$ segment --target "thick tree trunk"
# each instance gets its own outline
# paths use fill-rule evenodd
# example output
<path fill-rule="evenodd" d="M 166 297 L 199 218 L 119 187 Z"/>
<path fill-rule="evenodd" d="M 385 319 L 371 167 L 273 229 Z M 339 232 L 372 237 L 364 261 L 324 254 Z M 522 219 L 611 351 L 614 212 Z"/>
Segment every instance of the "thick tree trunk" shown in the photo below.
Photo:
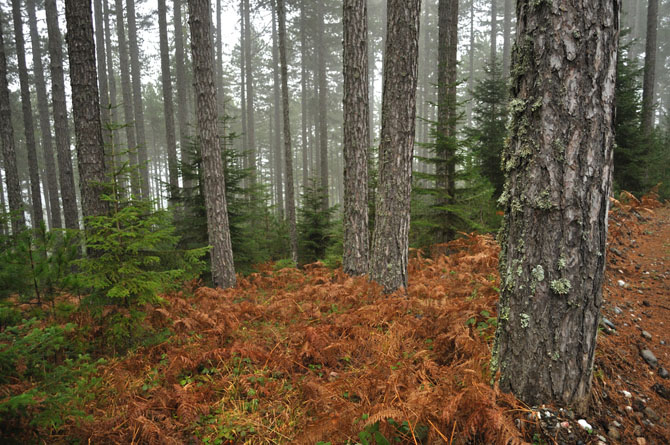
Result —
<path fill-rule="evenodd" d="M 105 182 L 105 164 L 100 115 L 98 85 L 96 66 L 91 5 L 91 0 L 65 0 L 65 8 L 67 27 L 67 37 L 72 95 L 73 113 L 82 202 L 83 217 L 105 215 L 108 210 L 108 203 L 100 198 L 103 191 L 101 184 Z"/>
<path fill-rule="evenodd" d="M 379 183 L 377 193 L 375 225 L 370 262 L 370 278 L 382 285 L 386 294 L 407 286 L 407 268 L 408 260 L 412 166 L 412 158 L 415 130 L 417 72 L 420 0 L 388 0 L 387 34 L 384 64 L 381 141 L 379 151 Z"/>
<path fill-rule="evenodd" d="M 619 1 L 611 0 L 554 5 L 524 0 L 517 3 L 517 36 L 512 58 L 512 95 L 509 139 L 503 154 L 503 165 L 507 179 L 500 201 L 505 210 L 504 224 L 499 237 L 502 248 L 500 259 L 501 291 L 492 370 L 500 369 L 500 389 L 513 393 L 530 406 L 556 402 L 583 411 L 588 403 L 602 295 L 606 248 L 608 203 L 611 187 L 615 80 L 617 60 Z"/>
<path fill-rule="evenodd" d="M 328 132 L 327 121 L 328 117 L 327 98 L 327 78 L 325 54 L 327 50 L 325 47 L 324 38 L 325 30 L 323 5 L 319 3 L 317 14 L 317 25 L 315 47 L 317 55 L 318 95 L 319 135 L 321 186 L 323 190 L 323 210 L 328 209 L 329 188 L 328 151 Z"/>
<path fill-rule="evenodd" d="M 140 165 L 140 177 L 141 195 L 143 199 L 150 199 L 149 170 L 145 131 L 144 112 L 142 93 L 141 72 L 135 12 L 135 4 L 134 0 L 126 0 L 127 8 L 127 14 L 128 34 L 131 68 L 132 82 L 132 92 L 135 123 L 135 129 L 137 140 L 137 151 L 138 161 Z"/>
<path fill-rule="evenodd" d="M 27 151 L 32 205 L 32 219 L 31 223 L 32 227 L 39 227 L 44 221 L 39 173 L 31 100 L 30 89 L 30 82 L 26 64 L 22 17 L 21 14 L 21 0 L 12 0 L 12 8 L 19 76 L 25 137 L 25 142 Z"/>
<path fill-rule="evenodd" d="M 654 127 L 654 94 L 655 80 L 657 41 L 658 0 L 648 0 L 647 25 L 645 55 L 643 85 L 642 108 L 642 130 L 645 135 L 650 135 Z"/>
<path fill-rule="evenodd" d="M 188 0 L 194 80 L 199 139 L 201 148 L 205 203 L 206 208 L 209 242 L 212 247 L 210 252 L 212 277 L 215 286 L 223 288 L 234 287 L 236 281 L 229 227 L 223 162 L 218 137 L 216 89 L 214 78 L 212 41 L 211 34 L 211 6 L 209 0 Z"/>
<path fill-rule="evenodd" d="M 9 209 L 11 213 L 11 225 L 13 234 L 17 234 L 25 228 L 25 218 L 19 178 L 16 160 L 16 152 L 11 113 L 11 108 L 7 76 L 7 67 L 4 40 L 4 32 L 2 28 L 2 20 L 0 20 L 0 141 L 2 145 L 3 157 L 3 164 L 7 189 Z"/>
<path fill-rule="evenodd" d="M 344 149 L 344 211 L 343 268 L 344 272 L 353 275 L 361 275 L 367 273 L 369 265 L 368 198 L 368 183 L 367 170 L 368 166 L 369 120 L 368 89 L 367 0 L 345 0 L 343 9 L 344 47 L 343 63 L 344 67 L 344 92 L 343 109 L 344 121 L 343 125 L 344 133 L 343 139 Z"/>
<path fill-rule="evenodd" d="M 503 57 L 502 61 L 503 67 L 503 78 L 507 79 L 509 77 L 510 69 L 511 40 L 510 36 L 511 34 L 512 11 L 513 5 L 513 0 L 504 0 L 503 34 Z"/>
<path fill-rule="evenodd" d="M 161 64 L 161 75 L 163 99 L 165 122 L 167 152 L 170 192 L 170 196 L 177 190 L 179 186 L 174 115 L 173 98 L 170 67 L 169 47 L 167 31 L 167 10 L 165 0 L 158 0 L 159 36 L 160 42 Z"/>
<path fill-rule="evenodd" d="M 175 53 L 176 75 L 177 99 L 177 114 L 181 162 L 187 166 L 191 161 L 191 157 L 188 151 L 189 128 L 188 130 L 189 100 L 187 94 L 187 81 L 185 69 L 185 58 L 183 42 L 183 30 L 181 16 L 181 0 L 174 0 L 173 5 L 173 22 L 175 30 Z M 192 179 L 183 178 L 183 186 L 188 194 L 193 186 Z"/>
<path fill-rule="evenodd" d="M 56 0 L 45 0 L 46 19 L 49 38 L 50 69 L 52 89 L 52 103 L 59 172 L 59 177 L 65 225 L 69 229 L 79 229 L 79 220 L 76 197 L 76 192 L 73 167 L 70 150 L 70 139 L 68 125 L 67 109 L 65 95 L 62 44 L 61 34 L 58 21 L 58 15 Z"/>
<path fill-rule="evenodd" d="M 256 155 L 255 132 L 254 98 L 252 53 L 251 49 L 252 45 L 250 14 L 249 7 L 249 0 L 243 0 L 244 6 L 244 19 L 245 23 L 244 32 L 244 48 L 246 99 L 247 127 L 247 146 L 246 146 L 248 161 L 248 165 L 251 172 L 250 179 L 251 184 L 255 184 L 256 178 Z"/>
<path fill-rule="evenodd" d="M 60 211 L 59 191 L 57 174 L 54 153 L 49 112 L 48 99 L 42 59 L 42 52 L 39 33 L 37 27 L 36 10 L 34 0 L 27 0 L 26 5 L 28 14 L 32 48 L 34 80 L 37 94 L 40 129 L 43 155 L 45 159 L 46 179 L 48 198 L 47 204 L 49 204 L 50 210 L 50 224 L 51 228 L 62 228 L 62 223 Z"/>
<path fill-rule="evenodd" d="M 282 220 L 284 216 L 284 195 L 283 180 L 282 157 L 281 128 L 281 87 L 279 77 L 279 60 L 277 36 L 276 11 L 275 0 L 271 0 L 272 18 L 272 48 L 273 70 L 273 97 L 274 141 L 275 182 L 276 199 L 278 214 Z M 304 143 L 305 135 L 303 135 L 303 168 L 306 153 Z M 304 126 L 304 116 L 303 118 L 303 128 Z"/>
<path fill-rule="evenodd" d="M 290 246 L 292 260 L 297 263 L 298 258 L 296 220 L 294 188 L 293 179 L 293 161 L 291 143 L 289 105 L 288 76 L 286 46 L 286 30 L 285 19 L 286 15 L 285 10 L 284 0 L 277 0 L 277 8 L 279 43 L 279 48 L 281 71 L 282 97 L 283 122 L 285 170 L 286 207 L 287 219 L 289 224 Z"/>

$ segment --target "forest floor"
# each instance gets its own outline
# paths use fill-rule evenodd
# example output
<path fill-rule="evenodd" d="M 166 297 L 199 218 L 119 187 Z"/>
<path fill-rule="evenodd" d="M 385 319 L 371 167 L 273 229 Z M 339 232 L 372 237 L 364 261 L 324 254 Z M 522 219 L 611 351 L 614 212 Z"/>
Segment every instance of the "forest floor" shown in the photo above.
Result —
<path fill-rule="evenodd" d="M 136 349 L 120 358 L 110 360 L 99 368 L 100 380 L 84 410 L 90 418 L 70 421 L 58 434 L 42 435 L 38 443 L 68 443 L 75 437 L 83 443 L 210 444 L 245 443 L 364 444 L 407 443 L 490 444 L 495 443 L 572 444 L 581 443 L 670 444 L 670 381 L 660 376 L 670 365 L 670 209 L 653 200 L 624 202 L 616 202 L 610 214 L 610 233 L 603 311 L 606 321 L 599 333 L 591 408 L 583 417 L 556 407 L 528 407 L 490 386 L 489 359 L 496 321 L 498 247 L 492 236 L 473 235 L 433 248 L 433 252 L 411 252 L 409 293 L 383 296 L 379 287 L 362 278 L 352 278 L 316 263 L 302 270 L 262 267 L 259 272 L 240 279 L 236 289 L 218 290 L 194 285 L 177 294 L 164 296 L 164 305 L 145 307 L 146 322 L 157 330 L 169 328 L 174 334 L 158 345 Z M 658 363 L 648 364 L 641 354 L 651 350 Z M 589 423 L 590 431 L 579 425 L 580 420 Z"/>

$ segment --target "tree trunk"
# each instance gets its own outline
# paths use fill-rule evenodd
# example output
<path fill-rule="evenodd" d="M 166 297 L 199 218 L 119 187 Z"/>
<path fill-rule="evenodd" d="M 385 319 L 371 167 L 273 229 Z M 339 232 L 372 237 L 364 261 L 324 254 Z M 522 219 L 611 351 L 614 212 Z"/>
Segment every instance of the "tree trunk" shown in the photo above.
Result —
<path fill-rule="evenodd" d="M 55 162 L 48 103 L 42 58 L 42 52 L 39 33 L 38 34 L 35 4 L 34 0 L 27 0 L 26 5 L 28 12 L 32 48 L 34 80 L 37 94 L 39 119 L 43 154 L 45 159 L 46 179 L 49 201 L 46 203 L 50 204 L 50 228 L 62 228 L 62 223 L 60 211 L 57 172 L 55 166 Z"/>
<path fill-rule="evenodd" d="M 59 27 L 56 0 L 45 0 L 46 19 L 49 38 L 50 69 L 52 89 L 52 103 L 58 162 L 59 177 L 65 225 L 66 229 L 79 229 L 79 219 L 77 205 L 75 181 L 70 149 L 70 141 L 65 93 L 65 89 L 61 32 Z"/>
<path fill-rule="evenodd" d="M 502 281 L 492 371 L 500 370 L 500 389 L 513 393 L 530 406 L 554 402 L 584 411 L 588 402 L 602 295 L 606 248 L 608 203 L 611 186 L 615 82 L 617 59 L 619 1 L 572 3 L 564 11 L 550 4 L 521 1 L 517 4 L 518 19 L 516 43 L 512 59 L 512 98 L 510 105 L 509 140 L 504 150 L 502 164 L 506 173 L 506 183 L 500 200 L 505 210 L 504 224 L 499 236 L 502 249 L 499 268 Z"/>
<path fill-rule="evenodd" d="M 21 189 L 16 160 L 16 153 L 12 121 L 10 100 L 7 76 L 7 67 L 4 42 L 4 36 L 2 20 L 0 20 L 0 140 L 2 144 L 3 158 L 3 164 L 7 189 L 9 208 L 11 215 L 11 221 L 12 233 L 16 234 L 25 229 L 25 221 L 24 208 L 21 193 Z"/>
<path fill-rule="evenodd" d="M 247 123 L 247 145 L 246 147 L 248 160 L 248 164 L 250 171 L 250 183 L 253 185 L 256 181 L 256 155 L 255 132 L 254 99 L 252 52 L 251 49 L 252 44 L 250 15 L 249 6 L 249 0 L 243 0 L 244 6 L 244 18 L 245 24 L 244 31 L 245 35 L 244 40 L 245 67 L 246 101 Z"/>
<path fill-rule="evenodd" d="M 307 79 L 307 53 L 306 30 L 307 23 L 305 5 L 305 0 L 301 0 L 300 7 L 300 41 L 301 63 L 301 142 L 303 170 L 302 172 L 303 188 L 309 183 L 310 163 L 308 159 L 308 153 L 311 148 L 308 142 L 308 114 Z"/>
<path fill-rule="evenodd" d="M 205 204 L 206 208 L 209 242 L 212 247 L 210 252 L 211 260 L 212 279 L 216 287 L 226 288 L 235 286 L 236 281 L 229 227 L 223 162 L 218 137 L 216 88 L 214 80 L 213 57 L 211 31 L 211 6 L 209 0 L 188 0 L 189 12 L 189 22 L 191 33 L 191 45 L 199 138 L 201 148 Z"/>
<path fill-rule="evenodd" d="M 297 263 L 298 257 L 295 203 L 293 177 L 293 170 L 290 127 L 289 108 L 288 73 L 287 67 L 285 11 L 284 0 L 277 0 L 277 7 L 280 61 L 281 69 L 282 99 L 283 121 L 285 172 L 286 208 L 287 217 L 289 224 L 290 246 L 292 260 Z"/>
<path fill-rule="evenodd" d="M 167 31 L 167 10 L 165 0 L 158 0 L 159 35 L 160 41 L 161 65 L 161 73 L 163 100 L 165 121 L 167 153 L 170 191 L 169 196 L 171 196 L 179 187 L 175 129 L 173 99 L 170 66 L 169 47 Z"/>
<path fill-rule="evenodd" d="M 490 56 L 489 63 L 491 64 L 495 63 L 497 48 L 497 0 L 491 0 L 491 5 L 490 42 Z"/>
<path fill-rule="evenodd" d="M 369 132 L 368 76 L 367 19 L 367 0 L 345 0 L 343 9 L 344 47 L 343 63 L 344 71 L 343 129 L 344 159 L 344 208 L 343 271 L 351 275 L 361 275 L 367 273 L 369 264 L 368 199 L 368 180 L 367 176 L 368 158 L 367 150 L 370 139 Z"/>
<path fill-rule="evenodd" d="M 506 79 L 509 77 L 510 67 L 511 41 L 511 31 L 513 0 L 504 0 L 503 36 L 503 78 Z"/>
<path fill-rule="evenodd" d="M 465 127 L 471 127 L 472 123 L 472 117 L 473 103 L 472 92 L 474 89 L 474 47 L 475 43 L 474 28 L 474 0 L 470 0 L 469 23 L 469 44 L 468 67 L 468 74 L 467 87 L 468 93 L 467 95 L 469 99 L 466 105 Z"/>
<path fill-rule="evenodd" d="M 244 4 L 243 0 L 241 0 L 240 5 L 240 110 L 241 118 L 242 134 L 240 139 L 242 144 L 243 164 L 243 168 L 249 168 L 248 157 L 245 153 L 248 149 L 248 135 L 247 114 L 246 110 L 247 106 L 246 85 L 245 44 L 245 23 Z"/>
<path fill-rule="evenodd" d="M 66 38 L 68 47 L 76 146 L 80 179 L 80 188 L 82 199 L 82 208 L 84 217 L 99 216 L 108 213 L 108 203 L 100 198 L 105 189 L 100 185 L 105 182 L 105 165 L 100 116 L 99 99 L 91 5 L 91 0 L 65 0 L 67 30 Z"/>
<path fill-rule="evenodd" d="M 131 67 L 134 115 L 135 119 L 135 129 L 137 140 L 137 155 L 140 166 L 141 192 L 142 199 L 150 199 L 149 170 L 145 131 L 144 112 L 142 93 L 141 73 L 135 12 L 135 4 L 134 0 L 126 0 L 127 8 L 127 13 L 128 35 L 130 55 Z"/>
<path fill-rule="evenodd" d="M 44 221 L 36 146 L 30 91 L 30 82 L 26 65 L 25 50 L 22 19 L 21 14 L 21 0 L 12 0 L 12 7 L 16 46 L 21 96 L 26 148 L 27 149 L 32 205 L 32 219 L 31 224 L 33 228 L 39 227 Z"/>
<path fill-rule="evenodd" d="M 216 67 L 215 71 L 218 103 L 217 102 L 220 126 L 225 128 L 225 123 L 224 119 L 225 115 L 225 97 L 223 85 L 223 43 L 221 17 L 221 0 L 216 0 Z M 220 134 L 225 136 L 225 131 L 220 131 Z"/>
<path fill-rule="evenodd" d="M 280 69 L 279 64 L 278 44 L 277 39 L 276 11 L 275 0 L 271 0 L 272 18 L 272 48 L 273 70 L 273 90 L 274 100 L 273 104 L 274 132 L 274 142 L 275 180 L 276 200 L 278 213 L 282 220 L 284 216 L 284 204 L 282 160 L 281 127 L 281 96 L 279 74 Z M 305 136 L 303 133 L 303 167 L 305 167 L 305 157 L 306 153 L 304 143 Z M 304 116 L 303 118 L 303 128 L 304 126 Z"/>
<path fill-rule="evenodd" d="M 175 53 L 176 75 L 177 99 L 177 113 L 181 162 L 186 165 L 190 164 L 191 158 L 188 150 L 189 128 L 188 130 L 189 102 L 187 95 L 187 80 L 185 70 L 185 58 L 183 42 L 183 30 L 181 16 L 181 0 L 174 0 L 173 5 L 173 19 L 175 31 Z M 193 186 L 192 180 L 183 177 L 183 186 L 186 190 L 188 194 Z"/>
<path fill-rule="evenodd" d="M 379 183 L 377 192 L 376 213 L 370 264 L 370 278 L 382 285 L 386 294 L 407 286 L 407 275 L 412 167 L 412 158 L 415 130 L 417 72 L 420 0 L 388 0 L 387 32 L 384 67 L 381 141 L 379 151 Z"/>
<path fill-rule="evenodd" d="M 642 108 L 642 130 L 644 135 L 649 136 L 653 130 L 654 126 L 654 93 L 657 45 L 658 0 L 648 0 L 647 25 L 645 55 L 643 85 Z"/>
<path fill-rule="evenodd" d="M 117 95 L 113 55 L 111 33 L 109 19 L 110 14 L 107 0 L 101 0 L 102 4 L 102 13 L 104 29 L 105 51 L 106 62 L 109 99 L 110 114 L 109 118 L 113 128 L 106 132 L 103 130 L 103 141 L 105 133 L 107 133 L 112 141 L 112 145 L 108 151 L 108 159 L 111 159 L 115 165 L 120 154 L 118 143 L 118 131 L 116 128 L 120 123 L 118 115 L 117 104 Z M 114 168 L 109 165 L 108 168 Z"/>
<path fill-rule="evenodd" d="M 315 44 L 317 55 L 318 94 L 319 136 L 320 162 L 321 186 L 323 190 L 323 210 L 328 209 L 329 187 L 328 153 L 327 100 L 327 78 L 325 54 L 327 50 L 325 47 L 324 38 L 325 30 L 323 4 L 319 3 L 317 13 L 317 26 Z"/>
<path fill-rule="evenodd" d="M 101 0 L 94 0 L 94 17 L 97 65 L 99 81 L 100 103 L 100 109 L 103 134 L 103 142 L 108 159 L 106 163 L 109 172 L 113 172 L 113 160 L 110 158 L 113 156 L 112 147 L 110 147 L 111 137 L 109 130 L 111 125 L 110 118 L 109 95 L 108 85 L 104 33 L 102 4 Z"/>

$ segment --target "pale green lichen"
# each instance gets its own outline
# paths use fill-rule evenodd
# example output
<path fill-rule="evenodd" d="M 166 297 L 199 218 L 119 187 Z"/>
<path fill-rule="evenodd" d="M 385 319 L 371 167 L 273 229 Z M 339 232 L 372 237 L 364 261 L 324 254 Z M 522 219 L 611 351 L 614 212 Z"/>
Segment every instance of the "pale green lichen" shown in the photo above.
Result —
<path fill-rule="evenodd" d="M 521 327 L 525 329 L 526 328 L 529 326 L 530 317 L 528 314 L 522 313 L 520 315 L 520 323 Z"/>
<path fill-rule="evenodd" d="M 543 265 L 538 265 L 532 269 L 531 274 L 533 276 L 534 280 L 538 282 L 542 282 L 543 281 L 545 277 L 544 270 L 542 266 Z"/>
<path fill-rule="evenodd" d="M 558 261 L 558 262 L 557 266 L 559 271 L 562 270 L 564 270 L 567 266 L 567 260 L 564 255 L 561 255 Z"/>
<path fill-rule="evenodd" d="M 516 198 L 512 200 L 511 209 L 513 212 L 520 213 L 523 211 L 523 208 L 520 201 Z"/>
<path fill-rule="evenodd" d="M 557 351 L 555 351 L 551 358 L 554 361 L 558 361 L 560 357 L 560 353 Z"/>
<path fill-rule="evenodd" d="M 551 202 L 549 189 L 546 189 L 540 193 L 539 197 L 537 197 L 535 203 L 537 208 L 544 210 L 549 210 L 553 207 L 553 203 Z"/>
<path fill-rule="evenodd" d="M 521 277 L 523 273 L 523 269 L 521 265 L 519 265 L 518 267 L 517 265 L 517 269 L 516 272 L 518 277 Z"/>
<path fill-rule="evenodd" d="M 531 108 L 531 111 L 534 112 L 541 108 L 542 104 L 543 103 L 542 98 L 538 98 L 533 104 Z"/>
<path fill-rule="evenodd" d="M 565 295 L 569 293 L 571 289 L 571 284 L 569 280 L 565 278 L 561 278 L 556 280 L 551 281 L 550 286 L 551 290 L 560 295 Z"/>
<path fill-rule="evenodd" d="M 502 321 L 507 321 L 509 317 L 509 311 L 510 311 L 509 307 L 503 307 L 500 313 L 499 318 Z"/>

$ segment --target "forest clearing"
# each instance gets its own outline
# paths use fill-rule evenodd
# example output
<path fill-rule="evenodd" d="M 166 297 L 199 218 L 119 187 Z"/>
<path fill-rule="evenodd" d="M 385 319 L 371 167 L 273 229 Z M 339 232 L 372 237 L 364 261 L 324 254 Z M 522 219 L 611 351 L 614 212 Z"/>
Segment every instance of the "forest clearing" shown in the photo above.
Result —
<path fill-rule="evenodd" d="M 610 233 L 603 314 L 596 355 L 591 407 L 586 417 L 550 407 L 528 407 L 491 387 L 489 367 L 499 285 L 496 243 L 490 235 L 471 235 L 433 248 L 431 252 L 414 251 L 410 260 L 409 291 L 386 296 L 364 277 L 351 278 L 318 262 L 301 269 L 278 269 L 269 263 L 247 277 L 238 277 L 238 288 L 225 290 L 197 286 L 162 297 L 165 303 L 144 307 L 146 330 L 167 332 L 163 340 L 110 359 L 71 384 L 69 398 L 42 388 L 45 394 L 24 405 L 25 412 L 11 412 L 7 400 L 40 385 L 30 379 L 29 355 L 15 362 L 15 374 L 0 387 L 3 434 L 19 443 L 143 443 L 152 444 L 213 443 L 388 443 L 427 443 L 481 444 L 494 443 L 598 443 L 601 436 L 608 442 L 662 444 L 670 441 L 670 383 L 668 379 L 670 331 L 670 209 L 651 199 L 623 204 L 615 200 L 610 215 Z M 46 359 L 51 368 L 71 359 L 77 344 L 93 343 L 100 327 L 82 310 L 69 316 L 55 315 L 54 326 L 74 325 Z M 43 415 L 55 416 L 58 429 L 28 424 Z M 640 354 L 643 349 L 651 350 L 659 362 L 651 367 Z M 584 418 L 592 428 L 591 432 L 578 426 Z M 5 352 L 9 331 L 1 332 Z"/>

